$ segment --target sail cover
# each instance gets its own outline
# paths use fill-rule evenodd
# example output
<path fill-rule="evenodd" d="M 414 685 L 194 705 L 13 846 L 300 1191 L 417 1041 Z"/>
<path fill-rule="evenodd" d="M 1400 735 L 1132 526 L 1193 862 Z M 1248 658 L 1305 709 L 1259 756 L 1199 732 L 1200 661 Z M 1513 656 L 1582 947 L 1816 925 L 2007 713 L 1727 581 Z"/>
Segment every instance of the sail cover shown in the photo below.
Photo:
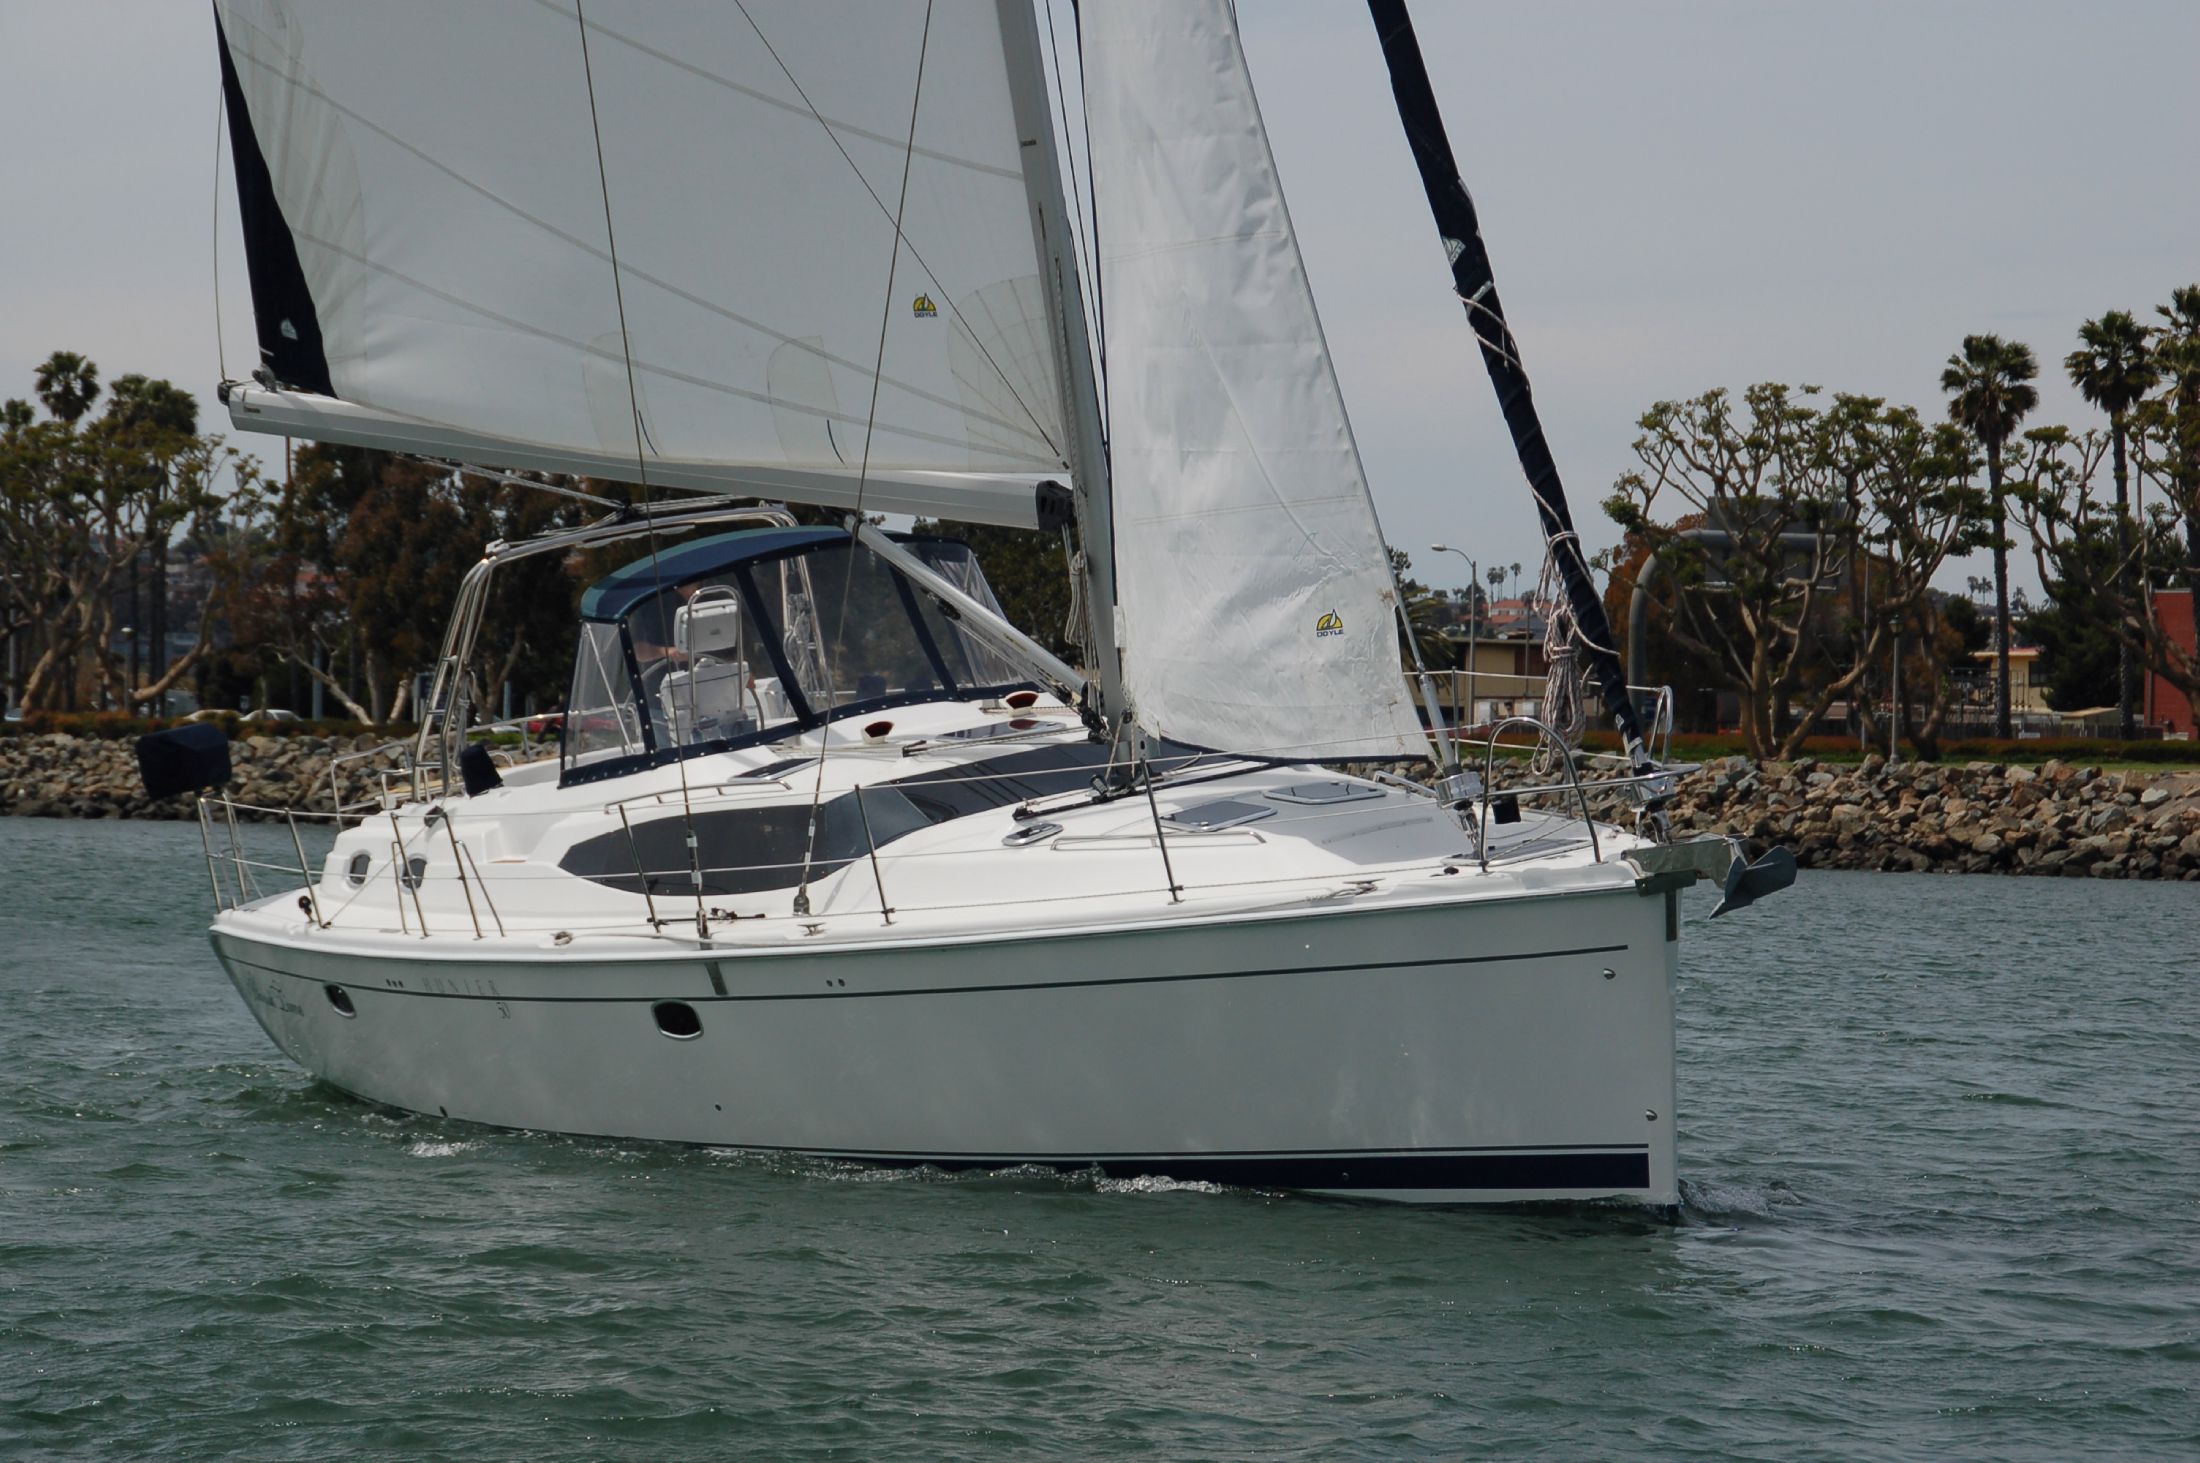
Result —
<path fill-rule="evenodd" d="M 1237 36 L 1230 0 L 1116 0 L 1083 8 L 1083 54 L 1102 295 L 1119 615 L 1125 689 L 1141 724 L 1192 745 L 1322 759 L 1422 755 L 1428 747 L 1401 671 L 1395 584 Z"/>
<path fill-rule="evenodd" d="M 634 0 L 216 0 L 233 142 L 263 358 L 274 385 L 245 427 L 316 415 L 309 397 L 341 401 L 321 417 L 393 446 L 517 459 L 592 473 L 640 455 L 666 479 L 732 484 L 742 468 L 782 469 L 777 484 L 902 472 L 1061 475 L 1067 455 L 995 0 L 749 0 L 705 7 Z"/>

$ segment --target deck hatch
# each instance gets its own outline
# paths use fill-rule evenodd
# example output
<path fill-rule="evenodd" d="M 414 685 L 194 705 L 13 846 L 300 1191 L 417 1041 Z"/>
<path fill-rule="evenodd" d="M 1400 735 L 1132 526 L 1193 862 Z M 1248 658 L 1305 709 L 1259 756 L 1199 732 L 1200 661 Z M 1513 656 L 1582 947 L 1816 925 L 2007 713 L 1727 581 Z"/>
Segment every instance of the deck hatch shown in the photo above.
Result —
<path fill-rule="evenodd" d="M 1166 815 L 1165 820 L 1181 827 L 1206 832 L 1217 831 L 1244 825 L 1274 816 L 1277 809 L 1237 799 L 1220 799 L 1183 808 Z"/>

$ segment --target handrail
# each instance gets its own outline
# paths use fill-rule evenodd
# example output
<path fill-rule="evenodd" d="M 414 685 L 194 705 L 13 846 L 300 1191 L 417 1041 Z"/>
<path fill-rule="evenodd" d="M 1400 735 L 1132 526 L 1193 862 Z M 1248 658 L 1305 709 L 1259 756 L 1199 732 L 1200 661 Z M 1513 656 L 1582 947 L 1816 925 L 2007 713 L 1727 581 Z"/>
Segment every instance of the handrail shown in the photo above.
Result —
<path fill-rule="evenodd" d="M 1489 865 L 1489 843 L 1488 830 L 1492 799 L 1497 795 L 1493 787 L 1495 755 L 1498 737 L 1509 726 L 1522 725 L 1537 729 L 1539 737 L 1555 744 L 1563 755 L 1571 789 L 1576 794 L 1588 832 L 1593 862 L 1602 862 L 1596 827 L 1580 778 L 1572 747 L 1548 724 L 1532 717 L 1512 716 L 1493 726 L 1485 752 L 1485 769 L 1477 827 L 1477 849 L 1481 870 L 1486 873 Z M 1509 790 L 1507 796 L 1518 797 L 1541 789 Z"/>
<path fill-rule="evenodd" d="M 450 868 L 434 855 L 433 820 L 423 823 L 419 807 L 405 807 L 402 800 L 425 797 L 435 773 L 420 767 L 420 783 L 384 800 L 379 812 L 367 816 L 389 819 L 393 836 L 381 857 L 387 857 L 400 930 L 426 938 L 432 933 L 424 905 L 436 901 L 440 913 L 434 925 L 448 937 L 470 930 L 473 939 L 485 939 L 489 926 L 478 918 L 485 903 L 501 937 L 510 935 L 493 891 L 525 887 L 530 880 L 570 877 L 547 864 L 518 859 L 519 868 L 484 867 L 474 852 L 482 834 L 461 834 L 455 824 L 462 818 L 481 818 L 485 827 L 513 822 L 522 828 L 533 820 L 599 817 L 614 821 L 611 834 L 625 833 L 627 851 L 648 911 L 648 927 L 662 931 L 674 922 L 656 902 L 657 876 L 643 857 L 629 809 L 663 793 L 636 793 L 579 807 L 569 804 L 493 814 L 454 800 L 433 805 L 436 815 L 445 821 Z M 1585 774 L 1586 757 L 1567 746 L 1548 723 L 1530 716 L 1510 716 L 1492 726 L 1484 744 L 1482 785 L 1455 802 L 1478 846 L 1466 858 L 1483 872 L 1524 859 L 1542 859 L 1585 845 L 1595 863 L 1604 861 L 1591 795 L 1671 780 L 1678 768 L 1592 780 Z M 341 832 L 365 820 L 352 810 L 287 809 L 246 803 L 221 793 L 199 799 L 202 847 L 217 907 L 232 910 L 260 898 L 257 882 L 266 875 L 294 874 L 305 885 L 298 902 L 318 928 L 347 924 L 345 914 L 366 895 L 359 915 L 378 928 L 386 928 L 387 910 L 374 918 L 374 880 L 363 865 L 347 892 L 333 872 L 322 883 L 306 856 L 298 823 L 303 818 L 319 818 Z M 1322 879 L 1324 874 L 1260 870 L 1261 877 L 1241 878 L 1228 867 L 1199 869 L 1205 876 L 1180 881 L 1173 871 L 1174 854 L 1189 848 L 1213 848 L 1223 839 L 1259 838 L 1237 831 L 1204 834 L 1166 823 L 1158 808 L 1158 792 L 1168 791 L 1176 801 L 1212 778 L 1241 774 L 1265 765 L 1256 753 L 1221 756 L 1203 752 L 1179 758 L 1156 758 L 1132 787 L 1113 792 L 1072 787 L 1008 804 L 1020 820 L 1088 804 L 1097 811 L 1108 804 L 1143 798 L 1148 818 L 1144 834 L 1130 806 L 1131 822 L 1106 819 L 1074 828 L 1056 844 L 1064 847 L 1102 837 L 1153 839 L 1163 867 L 1168 900 L 1180 904 L 1192 889 L 1208 893 L 1270 885 L 1294 885 Z M 952 875 L 935 875 L 918 905 L 895 904 L 885 886 L 884 865 L 898 859 L 906 869 L 949 868 L 937 860 L 983 855 L 988 847 L 954 845 L 882 850 L 867 809 L 876 785 L 865 784 L 856 795 L 864 842 L 860 848 L 850 845 L 851 862 L 860 858 L 867 864 L 877 904 L 858 898 L 867 915 L 896 925 L 902 909 L 949 910 L 1002 902 L 994 896 L 965 903 Z M 1490 846 L 1497 797 L 1546 797 L 1554 794 L 1569 800 L 1585 827 L 1578 837 L 1567 827 L 1572 817 L 1541 809 L 1521 833 L 1501 848 Z M 1533 751 L 1547 740 L 1558 744 L 1564 757 L 1564 777 L 1500 788 L 1495 775 L 1497 750 Z M 289 858 L 274 863 L 252 856 L 243 843 L 239 823 L 248 818 L 282 820 L 286 825 Z M 982 770 L 952 758 L 947 765 L 925 775 L 923 781 L 990 783 L 1027 777 L 1029 773 Z M 639 925 L 634 915 L 619 916 L 616 903 L 574 912 L 580 919 L 605 928 Z M 1293 809 L 1293 822 L 1364 817 L 1365 803 L 1355 807 Z M 713 874 L 746 872 L 752 875 L 774 867 L 795 870 L 796 864 L 751 863 L 737 853 L 728 868 L 706 870 Z M 769 797 L 785 796 L 785 779 L 760 779 L 755 789 Z M 416 877 L 408 844 L 413 835 L 427 839 L 419 852 L 427 857 Z M 768 899 L 771 891 L 753 879 L 735 886 Z M 1449 798 L 1455 792 L 1409 787 L 1416 795 Z M 226 846 L 212 836 L 216 818 L 230 834 Z M 726 895 L 696 893 L 698 911 L 708 908 L 705 901 Z M 1662 710 L 1652 725 L 1662 735 L 1668 720 Z M 532 912 L 514 928 L 523 933 L 534 924 Z M 663 870 L 666 875 L 695 873 L 691 866 Z M 1519 730 L 1531 731 L 1533 739 L 1505 740 Z M 747 792 L 751 785 L 734 780 L 727 790 Z M 1056 891 L 1048 897 L 1078 899 L 1079 893 Z M 832 917 L 851 916 L 853 909 L 835 907 Z M 1110 898 L 1134 892 L 1117 886 Z M 1378 779 L 1397 786 L 1397 780 L 1385 775 Z M 1410 859 L 1398 869 L 1420 866 Z M 230 865 L 227 879 L 219 865 Z"/>

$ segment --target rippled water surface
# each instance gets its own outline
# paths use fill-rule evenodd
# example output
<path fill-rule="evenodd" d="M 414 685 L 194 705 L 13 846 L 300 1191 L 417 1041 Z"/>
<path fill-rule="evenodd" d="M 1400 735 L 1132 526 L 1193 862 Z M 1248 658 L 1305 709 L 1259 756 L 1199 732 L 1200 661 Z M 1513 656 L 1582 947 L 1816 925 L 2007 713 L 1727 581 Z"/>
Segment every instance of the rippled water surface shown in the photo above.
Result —
<path fill-rule="evenodd" d="M 1681 998 L 1683 1222 L 1670 1228 L 1626 1212 L 1431 1212 L 1035 1173 L 950 1178 L 700 1151 L 505 1134 L 375 1111 L 315 1086 L 271 1049 L 219 972 L 201 934 L 207 897 L 194 829 L 0 820 L 0 1455 L 374 1455 L 933 1458 L 1554 1456 L 1949 1457 L 2195 1456 L 2200 1442 L 2200 886 L 1817 873 L 1761 908 L 1710 925 L 1692 904 Z"/>

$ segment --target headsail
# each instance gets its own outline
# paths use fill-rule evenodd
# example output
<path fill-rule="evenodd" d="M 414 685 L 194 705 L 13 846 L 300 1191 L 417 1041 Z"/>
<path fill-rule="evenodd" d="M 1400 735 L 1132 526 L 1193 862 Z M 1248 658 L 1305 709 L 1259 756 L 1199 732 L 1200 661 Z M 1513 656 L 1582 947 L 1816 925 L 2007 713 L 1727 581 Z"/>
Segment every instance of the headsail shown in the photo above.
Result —
<path fill-rule="evenodd" d="M 232 130 L 264 358 L 281 392 L 241 392 L 260 409 L 247 428 L 319 409 L 327 432 L 370 431 L 378 444 L 468 442 L 477 461 L 556 463 L 589 473 L 641 453 L 654 475 L 737 489 L 747 468 L 822 475 L 818 502 L 866 468 L 881 488 L 868 505 L 896 508 L 889 482 L 905 472 L 1063 476 L 1068 456 L 995 0 L 748 0 L 736 9 L 588 0 L 586 70 L 580 18 L 571 0 L 357 3 L 346 0 L 217 0 Z M 930 511 L 1030 523 L 1028 501 L 1003 518 L 993 489 L 958 503 L 950 485 Z M 623 338 L 606 213 L 607 193 L 626 311 Z"/>
<path fill-rule="evenodd" d="M 1103 291 L 1119 617 L 1126 692 L 1141 724 L 1193 745 L 1330 759 L 1419 755 L 1428 747 L 1401 670 L 1395 585 L 1227 0 L 1113 0 L 1083 9 L 1084 74 Z"/>

